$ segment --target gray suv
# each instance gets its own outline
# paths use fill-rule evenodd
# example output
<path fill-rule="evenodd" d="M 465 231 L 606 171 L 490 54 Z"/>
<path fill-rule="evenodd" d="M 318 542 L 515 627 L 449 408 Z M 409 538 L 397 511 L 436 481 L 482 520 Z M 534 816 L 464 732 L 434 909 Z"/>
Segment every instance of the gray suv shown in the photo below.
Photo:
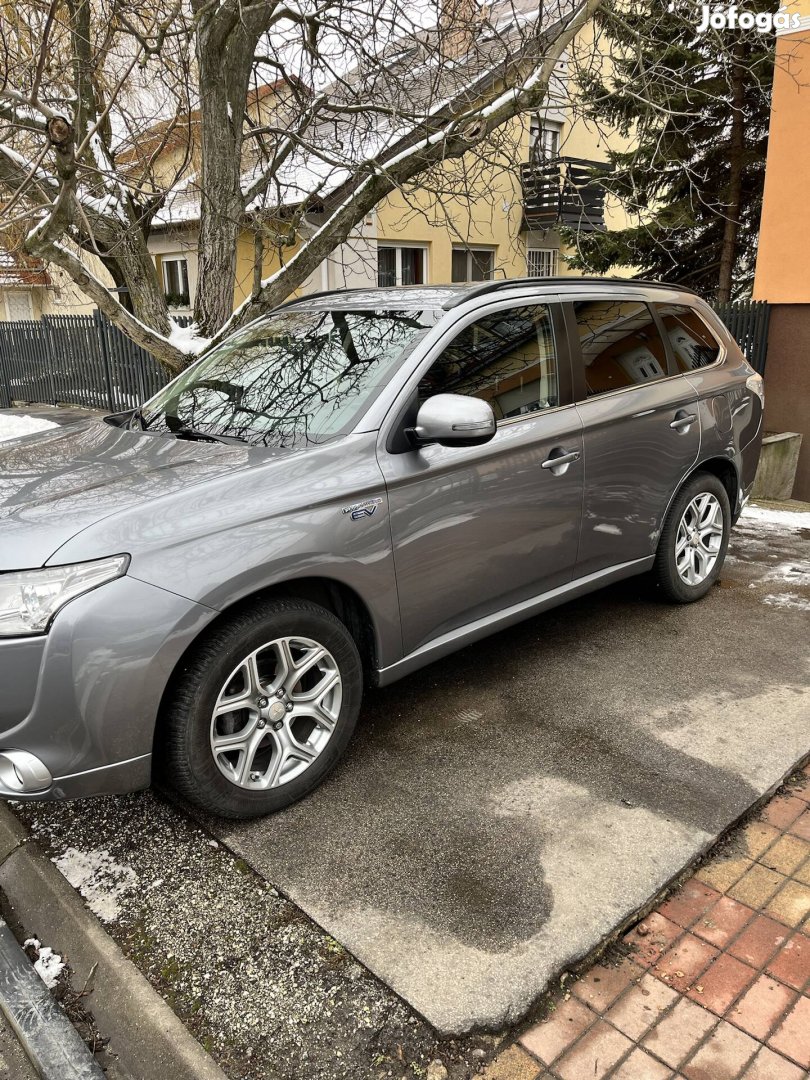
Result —
<path fill-rule="evenodd" d="M 139 789 L 157 775 L 203 809 L 235 818 L 268 813 L 299 799 L 321 782 L 347 748 L 365 687 L 386 685 L 490 633 L 619 579 L 648 572 L 662 598 L 684 604 L 704 597 L 720 574 L 732 526 L 750 491 L 760 453 L 763 385 L 711 308 L 689 292 L 653 284 L 569 278 L 325 293 L 291 302 L 230 338 L 132 413 L 65 424 L 0 446 L 0 794 L 17 799 L 59 799 Z"/>

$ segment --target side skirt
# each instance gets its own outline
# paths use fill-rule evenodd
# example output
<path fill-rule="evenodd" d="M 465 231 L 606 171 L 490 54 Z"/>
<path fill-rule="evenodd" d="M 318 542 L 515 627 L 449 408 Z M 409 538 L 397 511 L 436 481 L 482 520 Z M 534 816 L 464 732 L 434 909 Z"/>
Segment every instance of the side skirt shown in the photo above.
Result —
<path fill-rule="evenodd" d="M 457 628 L 431 640 L 396 663 L 376 671 L 377 686 L 386 686 L 415 671 L 458 650 L 463 647 L 572 599 L 619 580 L 645 572 L 653 566 L 655 555 L 606 568 Z"/>

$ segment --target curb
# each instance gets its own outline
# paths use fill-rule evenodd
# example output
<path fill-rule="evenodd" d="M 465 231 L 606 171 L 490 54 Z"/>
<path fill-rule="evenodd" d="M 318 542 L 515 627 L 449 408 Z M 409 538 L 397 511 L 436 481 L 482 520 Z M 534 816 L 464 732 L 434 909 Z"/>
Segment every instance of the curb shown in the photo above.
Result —
<path fill-rule="evenodd" d="M 118 1057 L 121 1067 L 139 1080 L 227 1080 L 226 1076 L 132 962 L 128 960 L 82 900 L 6 806 L 0 805 L 0 886 L 23 927 L 68 957 L 78 984 L 94 991 L 88 1005 L 98 1026 L 110 1040 L 110 1051 Z"/>
<path fill-rule="evenodd" d="M 104 1073 L 66 1015 L 37 974 L 6 923 L 0 919 L 0 1008 L 32 1063 L 44 1080 L 104 1080 Z"/>

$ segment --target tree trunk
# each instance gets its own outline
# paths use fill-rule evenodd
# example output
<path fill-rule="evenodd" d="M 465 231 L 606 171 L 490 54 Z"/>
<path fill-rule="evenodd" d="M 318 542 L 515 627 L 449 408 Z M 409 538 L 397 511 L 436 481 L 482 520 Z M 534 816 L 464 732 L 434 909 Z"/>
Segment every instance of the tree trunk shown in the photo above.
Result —
<path fill-rule="evenodd" d="M 729 146 L 729 180 L 723 237 L 721 242 L 717 294 L 717 301 L 721 303 L 730 301 L 732 295 L 733 275 L 737 257 L 737 238 L 739 233 L 745 148 L 744 79 L 743 66 L 745 59 L 737 48 L 732 51 L 731 92 L 732 113 Z"/>
<path fill-rule="evenodd" d="M 209 338 L 226 322 L 233 312 L 238 238 L 243 227 L 244 207 L 241 189 L 242 126 L 253 58 L 254 42 L 241 26 L 228 34 L 224 47 L 215 25 L 203 23 L 198 30 L 196 46 L 200 85 L 205 87 L 200 104 L 201 191 L 202 195 L 198 258 L 198 281 L 195 299 L 194 318 L 201 334 Z"/>

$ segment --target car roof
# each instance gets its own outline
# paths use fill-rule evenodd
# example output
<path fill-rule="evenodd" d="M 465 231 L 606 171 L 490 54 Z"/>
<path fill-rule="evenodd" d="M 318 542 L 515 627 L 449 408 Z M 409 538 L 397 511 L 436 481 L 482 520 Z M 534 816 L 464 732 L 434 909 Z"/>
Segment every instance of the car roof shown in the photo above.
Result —
<path fill-rule="evenodd" d="M 556 291 L 562 288 L 575 292 L 579 287 L 612 286 L 642 290 L 654 288 L 694 295 L 694 291 L 675 284 L 644 280 L 615 277 L 568 277 L 516 278 L 485 282 L 430 286 L 367 287 L 330 290 L 307 295 L 288 301 L 283 307 L 296 306 L 313 310 L 403 309 L 408 310 L 441 309 L 448 310 L 477 297 L 493 293 L 507 293 L 513 289 L 524 289 L 528 286 L 543 291 Z"/>

